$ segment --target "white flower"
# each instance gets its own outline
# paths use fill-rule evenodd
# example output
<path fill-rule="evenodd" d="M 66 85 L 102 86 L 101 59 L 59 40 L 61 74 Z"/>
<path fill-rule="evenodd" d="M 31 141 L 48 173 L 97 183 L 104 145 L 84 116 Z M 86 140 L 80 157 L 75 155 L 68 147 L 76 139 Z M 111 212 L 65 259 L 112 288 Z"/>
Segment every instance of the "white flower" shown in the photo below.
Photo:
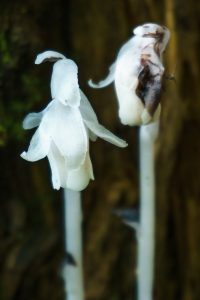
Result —
<path fill-rule="evenodd" d="M 38 64 L 47 61 L 55 61 L 51 81 L 51 91 L 53 100 L 49 104 L 42 112 L 36 113 L 31 113 L 27 115 L 23 122 L 23 129 L 30 129 L 39 126 L 32 138 L 28 151 L 21 154 L 21 157 L 29 161 L 36 161 L 47 156 L 49 161 L 52 173 L 52 181 L 54 189 L 58 189 L 61 187 L 79 191 L 84 189 L 88 184 L 90 179 L 94 179 L 91 161 L 89 154 L 89 138 L 95 142 L 98 136 L 107 141 L 121 147 L 127 146 L 126 142 L 116 136 L 99 124 L 96 115 L 84 93 L 79 88 L 77 74 L 78 70 L 76 64 L 59 53 L 52 51 L 47 51 L 37 56 L 35 63 Z"/>
<path fill-rule="evenodd" d="M 119 52 L 116 62 L 112 64 L 109 70 L 110 71 L 106 79 L 95 84 L 89 79 L 89 85 L 94 88 L 102 88 L 108 85 L 114 81 L 119 105 L 119 116 L 123 124 L 128 125 L 140 125 L 147 124 L 156 120 L 159 118 L 161 108 L 160 104 L 160 100 L 162 85 L 162 80 L 164 72 L 164 68 L 162 62 L 162 54 L 169 40 L 170 34 L 167 28 L 156 24 L 148 23 L 134 29 L 134 36 L 126 43 L 123 46 Z"/>

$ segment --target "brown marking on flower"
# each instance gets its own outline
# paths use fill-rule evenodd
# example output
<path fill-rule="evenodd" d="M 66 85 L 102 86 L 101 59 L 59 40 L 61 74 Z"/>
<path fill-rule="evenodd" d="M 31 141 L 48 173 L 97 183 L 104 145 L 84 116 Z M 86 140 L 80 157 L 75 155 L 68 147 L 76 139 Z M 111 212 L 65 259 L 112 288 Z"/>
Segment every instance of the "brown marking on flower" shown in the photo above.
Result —
<path fill-rule="evenodd" d="M 138 97 L 142 100 L 142 101 L 145 106 L 145 98 L 147 91 L 151 76 L 150 71 L 149 65 L 146 64 L 142 70 L 139 74 L 138 79 L 138 85 L 136 89 L 136 93 Z M 144 61 L 141 61 L 141 64 L 144 65 Z"/>
<path fill-rule="evenodd" d="M 154 114 L 161 100 L 162 85 L 162 81 L 160 77 L 159 79 L 153 80 L 152 81 L 147 93 L 146 92 L 145 99 L 145 107 L 152 117 L 153 117 Z"/>
<path fill-rule="evenodd" d="M 160 45 L 162 42 L 164 37 L 164 33 L 162 30 L 162 32 L 158 30 L 157 29 L 155 33 L 152 33 L 151 32 L 144 34 L 143 37 L 155 38 L 157 40 L 154 46 L 154 49 L 156 53 L 160 56 Z"/>
<path fill-rule="evenodd" d="M 142 53 L 141 55 L 141 59 L 143 62 L 150 59 L 151 58 L 151 54 L 147 53 Z"/>
<path fill-rule="evenodd" d="M 141 100 L 151 116 L 153 117 L 154 114 L 159 104 L 161 99 L 162 83 L 162 79 L 163 75 L 159 72 L 155 74 L 152 74 L 150 65 L 153 64 L 151 65 L 159 66 L 151 61 L 152 60 L 146 59 L 145 59 L 143 55 L 141 58 L 141 64 L 143 67 L 142 71 L 139 73 L 138 80 L 138 85 L 136 89 L 136 93 L 137 95 Z"/>

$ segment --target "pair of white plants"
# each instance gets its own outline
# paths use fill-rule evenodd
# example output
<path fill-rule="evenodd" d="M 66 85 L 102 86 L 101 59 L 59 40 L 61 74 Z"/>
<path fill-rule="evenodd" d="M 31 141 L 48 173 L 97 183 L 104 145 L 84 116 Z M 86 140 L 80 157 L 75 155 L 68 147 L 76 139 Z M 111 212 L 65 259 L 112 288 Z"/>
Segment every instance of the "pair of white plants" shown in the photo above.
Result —
<path fill-rule="evenodd" d="M 138 267 L 139 276 L 138 283 L 138 300 L 152 300 L 153 275 L 154 237 L 154 160 L 153 146 L 158 128 L 158 122 L 161 110 L 160 99 L 162 91 L 162 83 L 164 72 L 164 67 L 162 63 L 162 56 L 171 35 L 166 27 L 151 23 L 147 23 L 134 29 L 134 35 L 120 50 L 115 63 L 111 65 L 109 74 L 106 79 L 95 85 L 90 79 L 89 85 L 94 88 L 102 88 L 114 82 L 119 106 L 119 116 L 123 125 L 141 125 L 140 137 L 141 159 L 140 181 L 141 191 L 141 205 L 138 244 L 139 242 Z M 89 152 L 89 139 L 95 141 L 98 136 L 109 142 L 120 147 L 127 147 L 126 142 L 118 138 L 100 124 L 88 100 L 79 87 L 77 74 L 78 70 L 75 63 L 58 52 L 47 51 L 38 55 L 35 62 L 37 64 L 47 61 L 55 62 L 51 80 L 51 90 L 52 100 L 42 112 L 28 114 L 23 123 L 24 130 L 39 126 L 31 141 L 28 151 L 21 154 L 23 158 L 29 161 L 36 161 L 47 156 L 51 167 L 53 188 L 57 189 L 61 187 L 76 191 L 82 191 L 94 177 Z M 71 299 L 83 299 L 83 291 L 76 297 L 67 297 Z"/>
<path fill-rule="evenodd" d="M 68 59 L 63 55 L 54 51 L 47 51 L 38 55 L 35 61 L 35 65 L 46 61 L 50 61 L 54 62 L 53 71 L 51 81 L 51 92 L 52 100 L 49 104 L 42 112 L 29 114 L 25 119 L 23 123 L 24 129 L 30 129 L 39 126 L 31 141 L 28 151 L 21 154 L 23 158 L 29 161 L 36 161 L 47 156 L 52 170 L 52 182 L 55 189 L 62 187 L 78 191 L 83 190 L 88 184 L 90 179 L 94 179 L 92 166 L 89 153 L 89 138 L 94 141 L 98 136 L 120 147 L 126 147 L 127 143 L 117 137 L 100 125 L 94 112 L 88 100 L 79 87 L 78 80 L 78 69 L 76 64 L 72 60 Z M 116 61 L 110 68 L 110 73 L 107 78 L 96 85 L 89 81 L 89 83 L 92 87 L 101 88 L 106 86 L 114 81 L 119 104 L 119 116 L 123 124 L 128 125 L 140 125 L 149 123 L 158 120 L 160 113 L 160 102 L 161 84 L 164 71 L 161 57 L 164 50 L 169 39 L 169 32 L 166 27 L 151 23 L 145 24 L 134 29 L 134 35 L 120 50 Z"/>
<path fill-rule="evenodd" d="M 30 129 L 39 126 L 31 141 L 28 151 L 21 154 L 23 158 L 29 161 L 36 161 L 47 156 L 52 170 L 52 182 L 55 189 L 62 187 L 78 191 L 83 190 L 88 184 L 90 179 L 94 179 L 92 166 L 89 153 L 89 138 L 94 141 L 98 136 L 120 147 L 126 147 L 127 143 L 118 138 L 101 125 L 100 125 L 94 112 L 88 100 L 79 87 L 77 74 L 78 70 L 77 66 L 74 62 L 58 52 L 51 51 L 47 51 L 38 55 L 34 64 L 39 64 L 46 61 L 50 61 L 55 62 L 51 80 L 51 92 L 52 100 L 49 104 L 42 112 L 29 114 L 25 119 L 23 123 L 24 129 Z M 110 68 L 110 73 L 107 78 L 96 85 L 89 81 L 89 83 L 92 87 L 101 88 L 106 86 L 114 81 L 119 105 L 119 116 L 123 124 L 128 125 L 140 125 L 149 123 L 158 120 L 160 113 L 160 103 L 161 83 L 164 72 L 164 68 L 162 64 L 162 54 L 166 46 L 169 39 L 169 32 L 166 27 L 151 23 L 145 24 L 134 29 L 134 35 L 120 50 L 116 61 Z"/>

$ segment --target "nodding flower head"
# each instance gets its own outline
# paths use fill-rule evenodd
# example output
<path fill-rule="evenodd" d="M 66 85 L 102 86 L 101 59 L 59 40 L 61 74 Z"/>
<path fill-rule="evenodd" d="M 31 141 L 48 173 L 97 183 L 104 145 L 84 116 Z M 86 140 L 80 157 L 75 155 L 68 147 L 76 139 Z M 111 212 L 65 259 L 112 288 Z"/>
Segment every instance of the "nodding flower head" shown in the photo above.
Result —
<path fill-rule="evenodd" d="M 51 80 L 51 93 L 52 99 L 56 99 L 65 105 L 76 106 L 80 106 L 80 95 L 78 81 L 78 69 L 76 64 L 72 60 L 68 59 L 63 55 L 57 52 L 53 51 L 45 51 L 37 56 L 36 61 L 35 59 L 35 64 L 40 64 L 47 61 L 54 62 L 52 75 Z"/>
<path fill-rule="evenodd" d="M 24 129 L 30 129 L 38 127 L 31 141 L 27 152 L 22 152 L 21 157 L 32 162 L 39 160 L 47 156 L 49 161 L 52 173 L 52 181 L 54 189 L 59 189 L 60 187 L 67 188 L 78 191 L 83 190 L 88 184 L 90 179 L 94 179 L 92 166 L 89 153 L 89 138 L 94 141 L 99 137 L 107 141 L 120 147 L 127 146 L 126 142 L 117 137 L 99 123 L 95 113 L 83 92 L 79 89 L 77 73 L 77 66 L 73 61 L 66 58 L 61 54 L 53 51 L 47 51 L 37 56 L 36 64 L 49 60 L 55 62 L 51 82 L 52 101 L 47 106 L 44 110 L 38 113 L 31 113 L 27 115 L 23 122 Z"/>
<path fill-rule="evenodd" d="M 120 50 L 116 60 L 110 68 L 110 72 L 106 79 L 95 85 L 90 79 L 89 85 L 94 88 L 101 88 L 106 86 L 114 81 L 117 96 L 119 105 L 119 115 L 121 122 L 125 125 L 144 125 L 156 121 L 159 117 L 161 109 L 160 103 L 162 87 L 162 80 L 164 72 L 164 67 L 162 63 L 162 54 L 169 40 L 170 33 L 166 27 L 151 23 L 149 23 L 139 26 L 134 29 L 134 35 L 128 42 L 124 44 Z"/>

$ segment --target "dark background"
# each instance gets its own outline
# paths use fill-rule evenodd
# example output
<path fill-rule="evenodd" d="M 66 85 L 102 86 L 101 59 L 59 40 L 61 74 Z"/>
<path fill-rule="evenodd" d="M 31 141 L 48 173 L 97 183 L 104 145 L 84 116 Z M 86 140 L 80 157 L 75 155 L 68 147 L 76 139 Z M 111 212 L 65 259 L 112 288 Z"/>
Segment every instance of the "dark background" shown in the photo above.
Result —
<path fill-rule="evenodd" d="M 96 180 L 90 184 L 83 194 L 84 224 L 84 264 L 86 295 L 86 300 L 134 300 L 136 273 L 136 244 L 134 233 L 122 224 L 118 218 L 112 214 L 113 209 L 121 207 L 137 207 L 139 195 L 138 190 L 138 129 L 123 126 L 119 123 L 116 99 L 113 86 L 98 91 L 90 89 L 87 85 L 87 80 L 92 77 L 96 82 L 107 74 L 108 67 L 113 61 L 120 46 L 132 36 L 132 28 L 145 22 L 156 22 L 167 26 L 171 32 L 171 39 L 164 57 L 167 74 L 175 74 L 176 81 L 166 80 L 162 100 L 163 105 L 160 134 L 156 146 L 157 161 L 156 165 L 157 177 L 155 300 L 200 300 L 200 158 L 200 91 L 199 61 L 200 2 L 193 0 L 72 0 L 8 1 L 1 0 L 0 5 L 0 190 L 0 299 L 5 300 L 59 300 L 64 299 L 63 282 L 59 275 L 64 257 L 62 233 L 62 191 L 58 192 L 52 190 L 48 163 L 46 159 L 35 163 L 28 163 L 20 158 L 20 153 L 27 148 L 32 133 L 23 131 L 21 125 L 22 120 L 29 111 L 38 111 L 45 107 L 50 99 L 49 85 L 52 65 L 48 64 L 37 66 L 33 64 L 36 54 L 49 49 L 60 51 L 78 64 L 80 86 L 88 96 L 99 117 L 100 122 L 117 134 L 127 140 L 129 147 L 125 149 L 120 149 L 99 139 L 96 143 L 91 143 L 91 154 Z"/>

